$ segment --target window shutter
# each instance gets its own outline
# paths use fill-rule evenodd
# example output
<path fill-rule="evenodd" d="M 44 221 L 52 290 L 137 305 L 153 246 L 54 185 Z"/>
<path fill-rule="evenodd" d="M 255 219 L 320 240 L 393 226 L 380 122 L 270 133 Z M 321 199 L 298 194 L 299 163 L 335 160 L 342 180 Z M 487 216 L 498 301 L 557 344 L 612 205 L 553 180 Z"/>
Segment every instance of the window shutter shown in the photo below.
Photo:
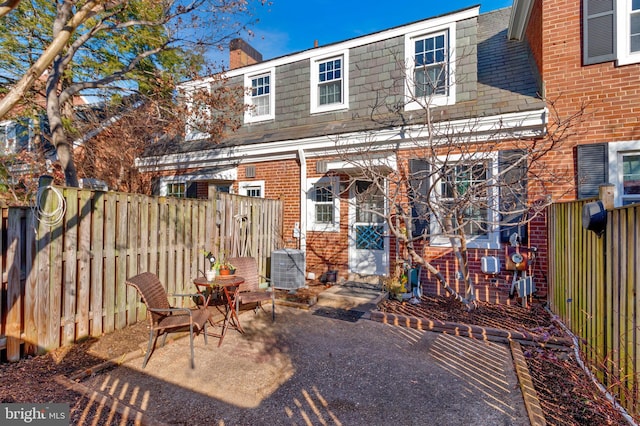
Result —
<path fill-rule="evenodd" d="M 187 182 L 186 185 L 186 192 L 185 197 L 188 198 L 197 198 L 197 182 Z"/>
<path fill-rule="evenodd" d="M 521 161 L 527 153 L 523 150 L 505 150 L 499 152 L 498 160 L 499 164 L 500 200 L 500 243 L 508 243 L 510 238 L 513 233 L 518 233 L 520 237 L 520 242 L 524 244 L 527 240 L 527 228 L 526 224 L 519 223 L 525 218 L 525 209 L 527 205 L 527 161 Z"/>
<path fill-rule="evenodd" d="M 608 183 L 608 147 L 606 143 L 599 143 L 597 144 L 581 145 L 577 146 L 577 195 L 578 199 L 595 198 L 599 197 L 599 186 Z"/>
<path fill-rule="evenodd" d="M 615 0 L 583 0 L 583 62 L 585 65 L 611 61 L 616 59 L 616 25 Z"/>
<path fill-rule="evenodd" d="M 412 232 L 414 237 L 422 235 L 429 235 L 429 215 L 428 202 L 430 181 L 429 176 L 430 165 L 427 161 L 420 159 L 409 159 L 410 176 L 409 189 L 409 197 L 411 205 L 411 209 L 413 228 Z"/>

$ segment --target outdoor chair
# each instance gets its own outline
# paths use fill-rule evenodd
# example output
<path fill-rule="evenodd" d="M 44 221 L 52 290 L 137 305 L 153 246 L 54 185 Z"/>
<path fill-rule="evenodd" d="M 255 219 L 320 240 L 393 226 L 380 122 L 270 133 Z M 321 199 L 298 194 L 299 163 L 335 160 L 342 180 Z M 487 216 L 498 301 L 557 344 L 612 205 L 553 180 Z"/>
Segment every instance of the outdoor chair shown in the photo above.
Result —
<path fill-rule="evenodd" d="M 162 346 L 164 346 L 167 335 L 172 332 L 189 331 L 191 355 L 191 368 L 195 368 L 194 357 L 194 335 L 203 331 L 205 342 L 207 344 L 207 334 L 206 327 L 210 314 L 203 300 L 202 305 L 194 308 L 186 308 L 172 307 L 169 302 L 167 293 L 159 279 L 155 274 L 145 272 L 128 279 L 125 283 L 137 289 L 146 307 L 150 325 L 149 340 L 147 350 L 142 367 L 145 367 L 152 353 L 155 349 L 157 338 L 163 334 Z M 197 295 L 176 294 L 172 296 L 187 297 L 193 297 Z"/>
<path fill-rule="evenodd" d="M 250 257 L 237 257 L 228 259 L 228 262 L 232 264 L 236 269 L 235 273 L 245 279 L 244 283 L 240 285 L 239 292 L 236 302 L 236 311 L 239 311 L 240 305 L 247 304 L 257 303 L 255 310 L 256 314 L 259 308 L 266 312 L 261 302 L 270 300 L 272 305 L 272 321 L 275 321 L 275 291 L 271 285 L 271 281 L 266 277 L 259 275 L 256 258 Z M 260 288 L 260 279 L 264 280 L 270 288 Z"/>

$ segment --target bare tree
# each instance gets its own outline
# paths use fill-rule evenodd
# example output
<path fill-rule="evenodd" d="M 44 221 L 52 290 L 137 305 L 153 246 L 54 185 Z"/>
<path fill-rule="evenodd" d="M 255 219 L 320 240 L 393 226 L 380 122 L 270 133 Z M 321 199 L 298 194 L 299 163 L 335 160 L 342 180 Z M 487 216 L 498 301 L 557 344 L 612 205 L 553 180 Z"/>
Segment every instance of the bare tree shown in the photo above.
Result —
<path fill-rule="evenodd" d="M 549 114 L 546 130 L 539 134 L 528 134 L 507 118 L 488 124 L 480 118 L 448 119 L 444 110 L 433 101 L 446 90 L 445 66 L 429 73 L 410 73 L 404 60 L 400 60 L 396 83 L 384 88 L 376 88 L 378 94 L 369 119 L 377 129 L 362 137 L 366 142 L 356 146 L 338 138 L 336 143 L 343 159 L 357 167 L 361 174 L 356 177 L 348 177 L 352 186 L 356 180 L 371 182 L 359 197 L 384 193 L 385 203 L 372 203 L 369 213 L 383 220 L 390 236 L 402 247 L 400 255 L 404 260 L 427 270 L 451 296 L 472 308 L 476 305 L 474 283 L 470 270 L 470 246 L 489 248 L 487 238 L 501 232 L 512 234 L 544 213 L 551 200 L 551 191 L 574 181 L 573 164 L 559 165 L 550 161 L 552 151 L 566 148 L 567 141 L 579 131 L 579 123 L 585 119 L 585 106 L 579 108 L 573 116 L 564 118 L 557 115 L 552 101 L 547 100 Z M 456 260 L 460 280 L 464 283 L 464 292 L 460 293 L 451 286 L 449 280 L 425 254 L 425 248 L 435 244 L 448 247 Z M 379 129 L 395 129 L 401 141 L 385 142 L 376 138 Z M 396 170 L 380 167 L 381 156 L 394 159 Z M 415 105 L 409 113 L 404 107 L 409 102 Z M 367 204 L 359 203 L 358 209 L 368 209 Z M 405 93 L 405 83 L 409 88 Z"/>
<path fill-rule="evenodd" d="M 73 148 L 68 136 L 73 113 L 72 103 L 81 95 L 100 95 L 111 102 L 133 93 L 144 95 L 163 95 L 154 99 L 170 102 L 176 80 L 199 78 L 200 73 L 210 74 L 220 67 L 207 59 L 213 51 L 222 49 L 230 38 L 249 25 L 250 2 L 246 0 L 196 0 L 185 2 L 177 0 L 157 1 L 148 0 L 126 1 L 91 1 L 79 4 L 73 1 L 49 2 L 42 0 L 33 0 L 7 3 L 11 9 L 0 21 L 0 47 L 6 54 L 0 58 L 0 79 L 2 86 L 11 88 L 0 102 L 0 117 L 4 116 L 27 92 L 42 75 L 46 80 L 43 96 L 46 100 L 46 113 L 51 134 L 51 141 L 57 151 L 58 158 L 65 172 L 66 184 L 77 187 L 77 174 L 73 156 Z"/>

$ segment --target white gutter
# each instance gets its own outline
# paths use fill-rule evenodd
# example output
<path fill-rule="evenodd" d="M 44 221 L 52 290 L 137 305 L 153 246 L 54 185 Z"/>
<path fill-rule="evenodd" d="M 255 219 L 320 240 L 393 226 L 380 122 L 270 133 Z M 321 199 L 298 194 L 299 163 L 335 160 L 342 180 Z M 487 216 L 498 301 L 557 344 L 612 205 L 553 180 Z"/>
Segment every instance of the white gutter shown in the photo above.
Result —
<path fill-rule="evenodd" d="M 513 2 L 507 36 L 507 40 L 513 40 L 520 41 L 524 38 L 524 34 L 529 21 L 534 1 L 535 0 L 514 0 Z"/>
<path fill-rule="evenodd" d="M 299 230 L 300 234 L 299 243 L 299 249 L 306 253 L 306 242 L 307 220 L 307 204 L 306 200 L 307 184 L 307 163 L 304 149 L 301 148 L 297 150 L 300 163 L 300 213 Z"/>
<path fill-rule="evenodd" d="M 251 144 L 222 148 L 213 148 L 208 150 L 135 159 L 135 164 L 141 172 L 173 170 L 183 168 L 186 164 L 190 168 L 227 165 L 237 165 L 244 162 L 259 162 L 298 158 L 298 150 L 304 148 L 306 156 L 325 155 L 336 150 L 336 142 L 340 141 L 340 148 L 345 154 L 361 152 L 361 147 L 366 146 L 369 150 L 381 152 L 401 148 L 414 148 L 417 140 L 429 137 L 429 126 L 417 126 L 403 127 L 365 132 L 354 132 L 337 135 L 324 136 Z M 544 135 L 548 111 L 544 108 L 537 110 L 513 113 L 487 117 L 450 121 L 433 125 L 436 144 L 439 137 L 445 142 L 447 137 L 454 137 L 461 141 L 469 143 L 504 139 L 540 137 Z"/>

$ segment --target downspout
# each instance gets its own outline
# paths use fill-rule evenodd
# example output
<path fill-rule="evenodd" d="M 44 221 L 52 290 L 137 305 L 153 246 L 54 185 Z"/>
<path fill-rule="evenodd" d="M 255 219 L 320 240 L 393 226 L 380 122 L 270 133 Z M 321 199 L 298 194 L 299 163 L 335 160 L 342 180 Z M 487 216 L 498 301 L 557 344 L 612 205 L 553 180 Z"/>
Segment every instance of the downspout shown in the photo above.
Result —
<path fill-rule="evenodd" d="M 298 155 L 300 163 L 300 207 L 299 230 L 299 249 L 306 253 L 306 240 L 307 218 L 307 199 L 306 195 L 307 185 L 307 163 L 305 153 L 303 149 L 299 147 L 298 151 Z"/>

